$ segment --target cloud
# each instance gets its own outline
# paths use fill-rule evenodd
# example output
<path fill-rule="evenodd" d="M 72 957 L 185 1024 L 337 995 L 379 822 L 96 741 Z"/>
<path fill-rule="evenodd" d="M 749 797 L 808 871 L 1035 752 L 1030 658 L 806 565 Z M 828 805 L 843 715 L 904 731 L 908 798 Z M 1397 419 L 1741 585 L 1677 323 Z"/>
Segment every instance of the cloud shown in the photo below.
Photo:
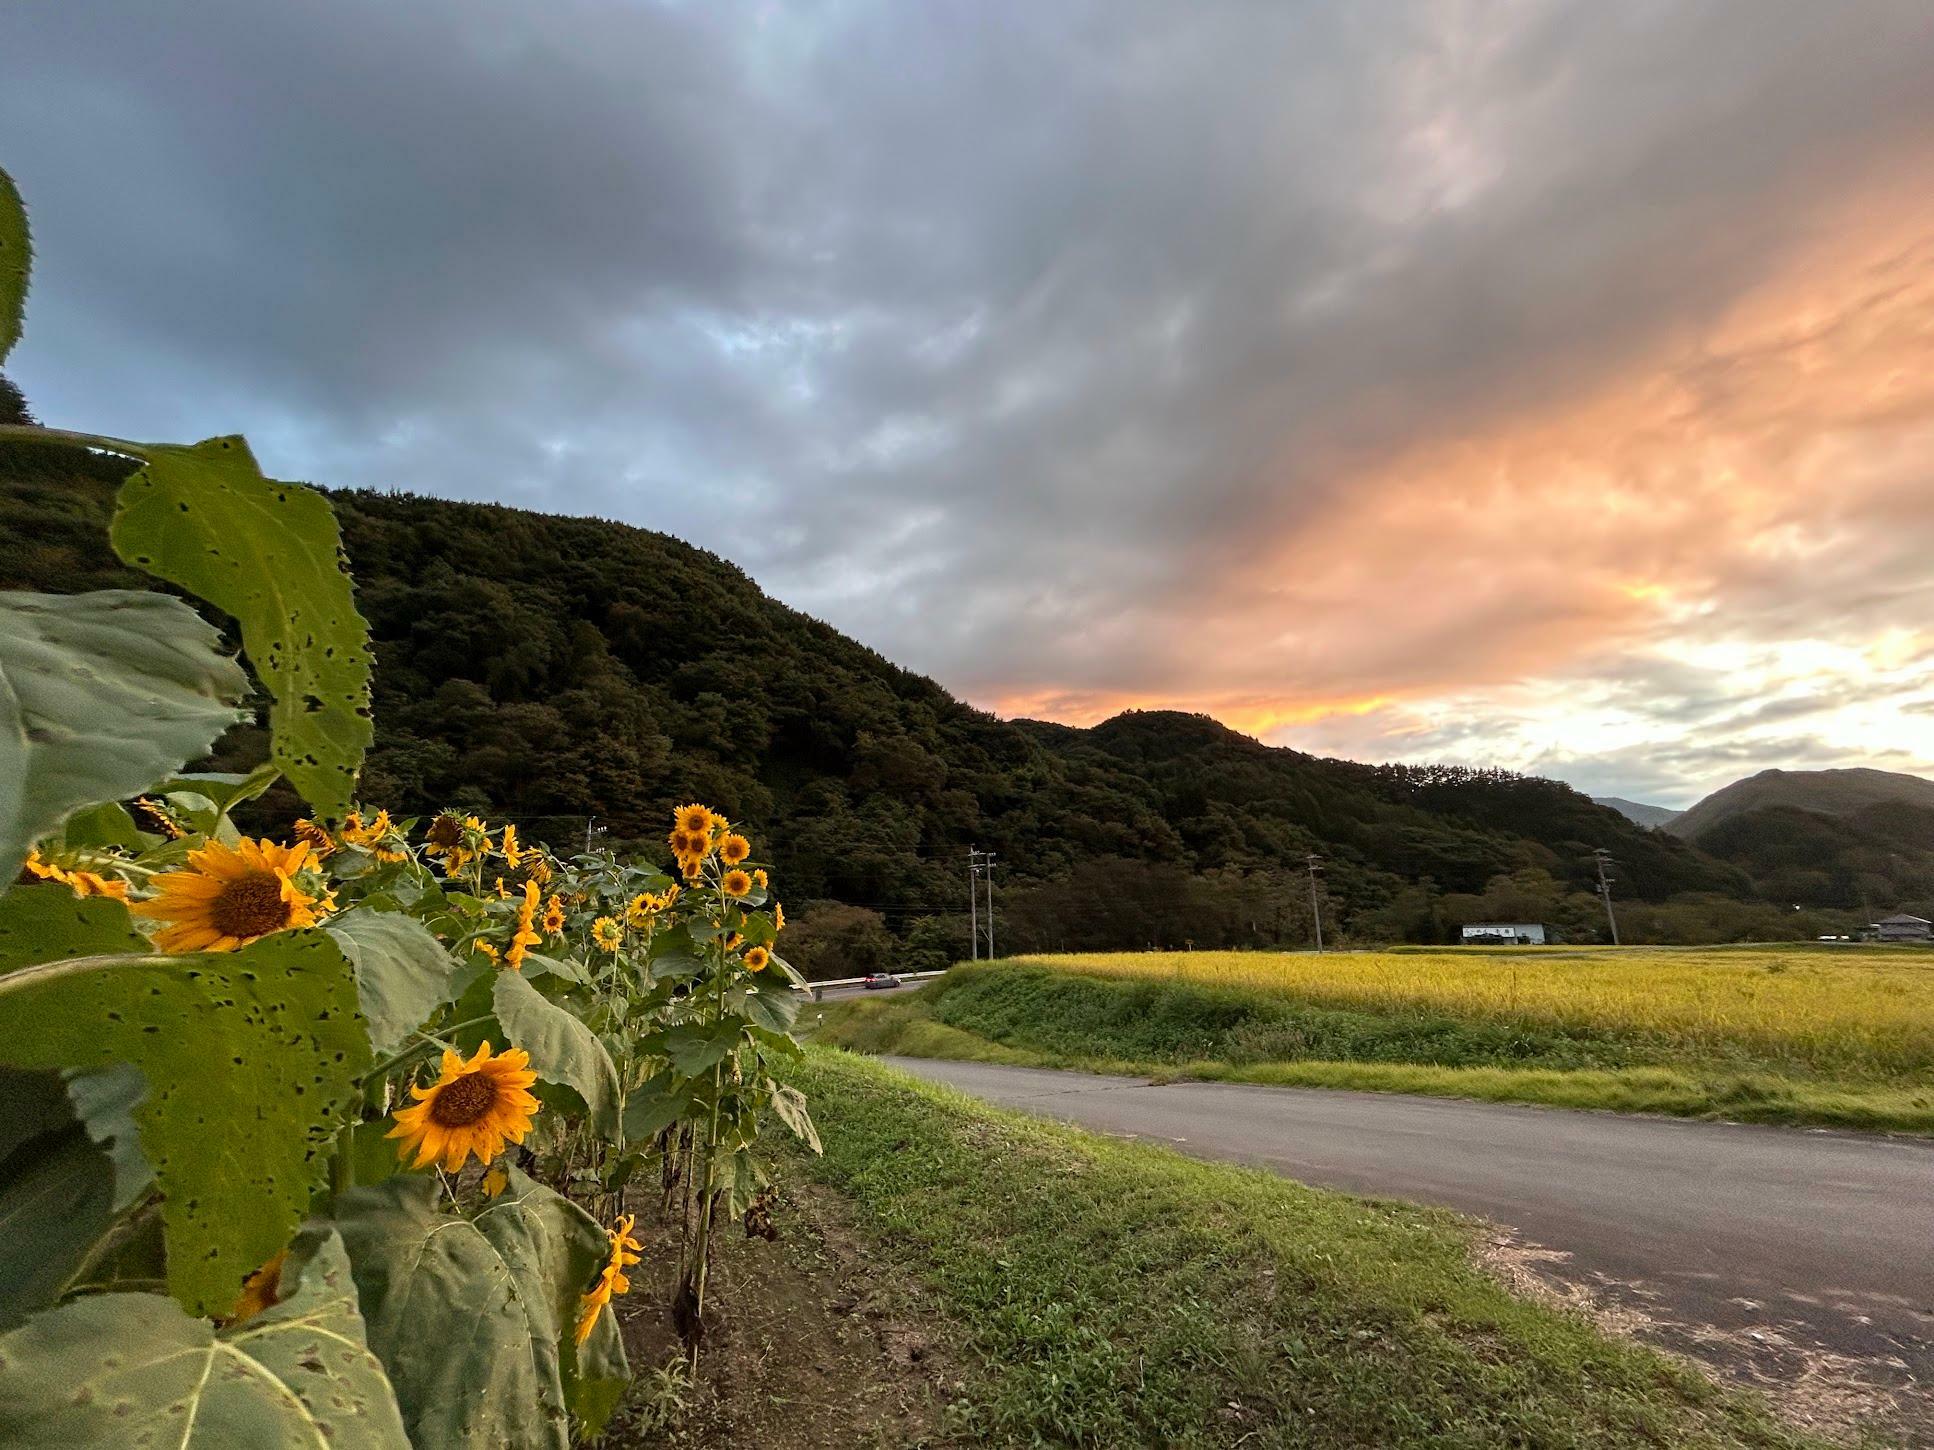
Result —
<path fill-rule="evenodd" d="M 274 472 L 612 516 L 674 533 L 740 561 L 769 589 L 990 706 L 1084 720 L 1129 703 L 1200 707 L 1281 740 L 1360 754 L 1442 748 L 1683 792 L 1724 764 L 1725 741 L 1804 752 L 1816 746 L 1768 732 L 1789 698 L 1846 698 L 1889 633 L 1927 620 L 1934 540 L 1927 162 L 1934 143 L 1934 14 L 1916 0 L 1869 4 L 1857 29 L 1828 7 L 1768 0 L 1752 10 L 1645 4 L 1303 6 L 969 3 L 814 6 L 426 0 L 410 7 L 69 0 L 0 18 L 0 136 L 35 212 L 43 262 L 15 375 L 48 422 L 175 438 L 243 428 Z M 1836 759 L 1934 760 L 1924 716 L 1898 693 L 1803 715 Z M 1809 677 L 1761 656 L 1810 643 L 1828 654 Z"/>

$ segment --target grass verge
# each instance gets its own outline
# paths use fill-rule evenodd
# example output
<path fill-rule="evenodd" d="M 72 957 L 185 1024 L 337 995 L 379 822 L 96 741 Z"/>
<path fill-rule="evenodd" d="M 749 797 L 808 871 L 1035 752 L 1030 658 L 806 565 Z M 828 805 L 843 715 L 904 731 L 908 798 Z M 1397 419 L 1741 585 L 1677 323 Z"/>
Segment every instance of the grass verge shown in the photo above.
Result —
<path fill-rule="evenodd" d="M 1826 1077 L 1739 1050 L 1717 1056 L 1634 1035 L 1503 1019 L 1469 1020 L 1408 1004 L 1377 1011 L 1309 1003 L 1239 988 L 1095 976 L 1044 965 L 1018 962 L 959 968 L 915 993 L 891 1000 L 853 999 L 820 1006 L 816 1040 L 858 1051 L 1174 1077 L 1425 1094 L 1564 1107 L 1934 1135 L 1934 1084 L 1917 1075 Z"/>
<path fill-rule="evenodd" d="M 1452 1214 L 1311 1190 L 1258 1171 L 1196 1162 L 1160 1148 L 1112 1140 L 996 1109 L 848 1053 L 813 1049 L 799 1076 L 825 1132 L 826 1153 L 805 1170 L 837 1189 L 889 1265 L 932 1285 L 975 1364 L 949 1430 L 969 1443 L 1102 1446 L 1794 1446 L 1813 1443 L 1778 1424 L 1759 1403 L 1641 1347 L 1607 1339 L 1580 1319 L 1516 1299 L 1471 1265 L 1472 1223 Z"/>

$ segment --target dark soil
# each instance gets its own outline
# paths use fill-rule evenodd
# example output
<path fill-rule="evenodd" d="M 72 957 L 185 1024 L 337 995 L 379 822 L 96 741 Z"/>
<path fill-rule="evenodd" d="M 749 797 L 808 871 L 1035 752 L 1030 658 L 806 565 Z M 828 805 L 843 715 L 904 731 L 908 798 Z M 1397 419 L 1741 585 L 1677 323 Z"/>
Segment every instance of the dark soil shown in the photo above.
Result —
<path fill-rule="evenodd" d="M 779 1240 L 748 1239 L 736 1223 L 720 1238 L 708 1289 L 706 1335 L 694 1381 L 681 1375 L 684 1352 L 672 1327 L 670 1308 L 676 1249 L 676 1234 L 647 1211 L 639 1214 L 645 1262 L 632 1272 L 632 1293 L 617 1302 L 634 1381 L 600 1448 L 754 1446 L 761 1450 L 806 1450 L 810 1447 L 913 1447 L 957 1444 L 946 1435 L 947 1405 L 961 1390 L 957 1357 L 937 1305 L 918 1284 L 873 1259 L 863 1240 L 847 1226 L 839 1199 L 824 1189 L 796 1182 L 787 1185 L 775 1214 Z"/>

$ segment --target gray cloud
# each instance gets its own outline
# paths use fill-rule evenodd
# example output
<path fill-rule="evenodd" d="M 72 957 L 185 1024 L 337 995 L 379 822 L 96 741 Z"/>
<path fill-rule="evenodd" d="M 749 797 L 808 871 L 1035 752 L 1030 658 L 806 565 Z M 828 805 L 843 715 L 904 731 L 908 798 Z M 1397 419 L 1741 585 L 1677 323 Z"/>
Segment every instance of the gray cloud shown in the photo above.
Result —
<path fill-rule="evenodd" d="M 1361 475 L 1431 440 L 1546 407 L 1616 377 L 1630 358 L 1721 314 L 1807 240 L 1812 209 L 1856 168 L 1934 138 L 1934 12 L 1915 0 L 1845 10 L 1808 3 L 1314 6 L 1226 4 L 679 5 L 429 0 L 414 5 L 68 0 L 0 16 L 0 137 L 35 213 L 43 264 L 15 374 L 47 421 L 150 437 L 246 430 L 272 472 L 612 516 L 677 534 L 739 560 L 772 591 L 980 699 L 1051 692 L 1152 695 L 1205 682 L 1195 604 L 1258 541 L 1319 527 Z M 1360 689 L 1473 631 L 1502 637 L 1525 606 L 1507 592 L 1364 659 Z M 1258 674 L 1319 693 L 1336 666 L 1298 639 L 1309 613 L 1258 630 Z M 1907 555 L 1878 578 L 1843 560 L 1834 587 L 1866 624 L 1923 595 Z M 1737 580 L 1738 618 L 1793 629 L 1809 607 L 1784 580 Z M 1698 717 L 1702 685 L 1659 719 Z"/>

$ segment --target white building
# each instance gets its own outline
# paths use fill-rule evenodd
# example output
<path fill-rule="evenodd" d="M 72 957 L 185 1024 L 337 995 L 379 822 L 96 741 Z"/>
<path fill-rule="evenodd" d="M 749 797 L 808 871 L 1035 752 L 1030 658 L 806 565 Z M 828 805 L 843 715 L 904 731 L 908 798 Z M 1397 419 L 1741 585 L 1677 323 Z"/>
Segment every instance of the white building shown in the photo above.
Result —
<path fill-rule="evenodd" d="M 1547 944 L 1546 928 L 1540 923 L 1508 923 L 1486 922 L 1466 924 L 1461 930 L 1463 944 L 1489 944 L 1520 945 Z"/>

